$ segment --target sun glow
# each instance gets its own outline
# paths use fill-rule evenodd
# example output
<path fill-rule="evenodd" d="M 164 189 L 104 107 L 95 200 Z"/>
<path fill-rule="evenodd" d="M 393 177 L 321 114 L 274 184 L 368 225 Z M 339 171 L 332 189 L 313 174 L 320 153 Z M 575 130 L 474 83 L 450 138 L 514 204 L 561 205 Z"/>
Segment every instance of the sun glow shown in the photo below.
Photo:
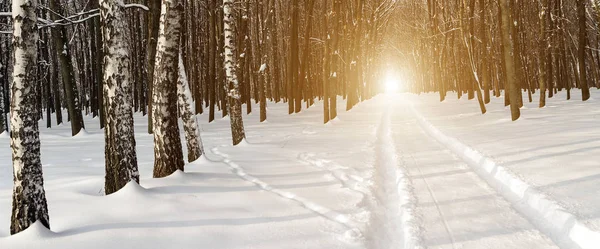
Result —
<path fill-rule="evenodd" d="M 401 86 L 401 82 L 399 77 L 396 75 L 392 73 L 388 73 L 385 78 L 384 82 L 385 92 L 389 94 L 390 93 L 395 93 L 399 91 Z"/>

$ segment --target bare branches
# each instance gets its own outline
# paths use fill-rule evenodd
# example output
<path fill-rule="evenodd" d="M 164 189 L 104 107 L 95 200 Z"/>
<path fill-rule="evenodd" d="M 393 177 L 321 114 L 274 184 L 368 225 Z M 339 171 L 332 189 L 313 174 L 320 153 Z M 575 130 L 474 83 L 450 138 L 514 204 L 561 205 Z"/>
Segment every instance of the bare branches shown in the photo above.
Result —
<path fill-rule="evenodd" d="M 38 29 L 49 28 L 60 26 L 64 26 L 73 25 L 85 22 L 89 20 L 94 18 L 99 17 L 99 9 L 94 9 L 83 12 L 80 12 L 70 16 L 66 17 L 56 12 L 49 8 L 44 6 L 42 9 L 46 10 L 59 17 L 61 19 L 53 20 L 47 20 L 42 18 L 38 18 Z M 125 9 L 140 9 L 145 11 L 149 11 L 149 8 L 147 6 L 140 4 L 125 4 L 121 6 Z M 0 17 L 7 17 L 12 18 L 12 12 L 0 12 Z M 0 34 L 12 34 L 12 31 L 8 30 L 9 31 L 0 31 Z"/>

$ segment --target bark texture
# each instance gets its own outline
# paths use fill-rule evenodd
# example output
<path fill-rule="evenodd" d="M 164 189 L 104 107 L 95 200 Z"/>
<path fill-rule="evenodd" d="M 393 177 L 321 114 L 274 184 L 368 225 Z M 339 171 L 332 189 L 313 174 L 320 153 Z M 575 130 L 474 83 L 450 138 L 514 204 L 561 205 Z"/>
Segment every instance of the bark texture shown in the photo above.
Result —
<path fill-rule="evenodd" d="M 240 93 L 236 70 L 235 58 L 234 54 L 235 46 L 234 31 L 233 33 L 234 21 L 233 12 L 234 4 L 234 0 L 223 0 L 224 26 L 224 35 L 225 67 L 228 92 L 228 103 L 230 110 L 230 118 L 232 134 L 233 145 L 237 145 L 245 138 L 245 134 L 242 117 Z"/>
<path fill-rule="evenodd" d="M 177 112 L 177 91 L 179 46 L 181 34 L 181 16 L 183 13 L 183 6 L 179 0 L 164 0 L 162 3 L 158 42 L 157 47 L 156 62 L 154 70 L 152 115 L 153 121 L 154 146 L 154 156 L 155 156 L 153 177 L 158 178 L 168 176 L 177 170 L 184 170 L 184 164 L 182 152 L 182 147 L 179 132 Z"/>
<path fill-rule="evenodd" d="M 513 56 L 513 50 L 514 52 L 512 41 L 510 38 L 511 25 L 512 23 L 510 16 L 510 10 L 508 0 L 500 0 L 499 4 L 500 4 L 502 24 L 501 30 L 502 34 L 503 54 L 505 62 L 506 82 L 508 86 L 511 112 L 511 116 L 513 121 L 517 120 L 520 116 L 520 108 L 519 104 L 520 88 L 517 84 L 516 72 L 515 65 L 515 59 Z"/>
<path fill-rule="evenodd" d="M 71 122 L 72 136 L 77 135 L 81 130 L 85 128 L 79 100 L 79 96 L 75 78 L 75 74 L 68 42 L 67 31 L 65 26 L 59 26 L 52 30 L 52 39 L 55 53 L 59 60 L 61 66 L 60 70 L 62 81 L 64 86 L 68 112 Z M 58 14 L 63 15 L 65 14 L 64 9 L 59 0 L 50 0 L 50 8 L 57 12 Z"/>
<path fill-rule="evenodd" d="M 106 170 L 105 181 L 105 191 L 107 195 L 117 191 L 131 181 L 139 182 L 139 174 L 136 155 L 132 106 L 132 87 L 130 81 L 129 63 L 130 65 L 128 46 L 124 32 L 126 29 L 124 21 L 126 17 L 124 12 L 122 0 L 100 0 L 100 9 L 104 54 L 103 97 L 105 112 L 105 166 Z"/>
<path fill-rule="evenodd" d="M 14 182 L 11 224 L 10 233 L 15 234 L 24 230 L 38 220 L 49 229 L 49 220 L 47 203 L 43 183 L 42 165 L 40 159 L 40 147 L 39 130 L 36 109 L 36 94 L 34 94 L 37 80 L 37 43 L 38 39 L 36 9 L 38 0 L 14 0 L 12 9 L 13 17 L 13 47 L 14 55 L 13 80 L 11 88 L 12 94 L 10 113 L 11 118 L 10 129 L 13 166 L 13 178 Z"/>
<path fill-rule="evenodd" d="M 196 118 L 192 110 L 192 95 L 190 89 L 182 57 L 180 54 L 179 59 L 179 65 L 178 90 L 177 88 L 178 96 L 178 105 L 180 114 L 184 124 L 184 130 L 188 152 L 188 162 L 192 162 L 201 157 L 204 152 L 204 150 L 199 131 Z"/>

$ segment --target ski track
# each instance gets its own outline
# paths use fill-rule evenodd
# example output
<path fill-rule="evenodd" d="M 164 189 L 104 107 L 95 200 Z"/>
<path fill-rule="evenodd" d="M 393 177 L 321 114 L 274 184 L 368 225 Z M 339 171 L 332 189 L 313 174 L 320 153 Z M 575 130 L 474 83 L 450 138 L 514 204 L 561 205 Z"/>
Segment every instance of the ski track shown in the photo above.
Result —
<path fill-rule="evenodd" d="M 542 193 L 515 175 L 498 163 L 469 146 L 464 144 L 457 139 L 443 133 L 421 115 L 414 107 L 412 103 L 406 103 L 415 115 L 421 128 L 430 136 L 446 147 L 466 163 L 483 179 L 511 204 L 540 231 L 544 233 L 561 248 L 597 249 L 600 244 L 600 233 L 592 230 L 579 221 L 574 215 L 567 212 L 554 201 L 548 198 Z"/>
<path fill-rule="evenodd" d="M 375 147 L 375 154 L 376 160 L 374 177 L 376 182 L 372 187 L 373 205 L 370 226 L 370 248 L 383 249 L 394 249 L 398 248 L 409 249 L 419 249 L 423 248 L 420 236 L 420 222 L 416 215 L 415 199 L 411 189 L 411 184 L 401 165 L 399 165 L 399 160 L 391 134 L 391 111 L 388 107 L 383 114 L 378 128 L 376 133 L 377 139 Z"/>
<path fill-rule="evenodd" d="M 314 153 L 302 152 L 297 157 L 299 161 L 306 163 L 311 166 L 316 168 L 325 170 L 342 184 L 344 187 L 357 192 L 363 195 L 369 195 L 368 191 L 364 185 L 366 180 L 361 177 L 353 174 L 348 174 L 343 171 L 348 167 L 340 165 L 330 160 L 323 159 L 317 158 Z"/>
<path fill-rule="evenodd" d="M 230 156 L 218 150 L 219 149 L 215 147 L 211 149 L 212 153 L 223 158 L 221 161 L 229 167 L 233 173 L 234 173 L 239 177 L 244 180 L 254 184 L 261 189 L 272 193 L 285 199 L 293 201 L 297 203 L 301 206 L 331 221 L 341 225 L 348 229 L 344 235 L 347 238 L 356 241 L 363 237 L 362 232 L 358 228 L 359 226 L 345 215 L 310 201 L 293 193 L 281 190 L 273 187 L 267 183 L 249 174 L 247 174 L 243 167 L 231 160 Z"/>
<path fill-rule="evenodd" d="M 450 227 L 447 219 L 439 204 L 438 197 L 436 196 L 429 183 L 425 178 L 421 178 L 425 184 L 427 188 L 427 190 L 431 197 L 442 220 L 445 229 L 451 241 L 452 247 L 452 248 L 456 249 L 456 240 L 451 228 Z M 410 154 L 410 160 L 416 163 L 416 160 L 412 154 Z M 417 167 L 418 172 L 419 171 L 420 175 L 424 175 L 420 167 Z M 404 157 L 404 153 L 402 156 Z"/>

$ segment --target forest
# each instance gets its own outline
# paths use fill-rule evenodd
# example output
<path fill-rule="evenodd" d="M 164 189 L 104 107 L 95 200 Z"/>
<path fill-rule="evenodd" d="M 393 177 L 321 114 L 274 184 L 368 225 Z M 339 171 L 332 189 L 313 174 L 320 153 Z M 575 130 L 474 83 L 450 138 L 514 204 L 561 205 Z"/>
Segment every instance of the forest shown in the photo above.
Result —
<path fill-rule="evenodd" d="M 13 173 L 12 211 L 10 233 L 17 234 L 38 221 L 50 229 L 50 220 L 42 170 L 40 133 L 65 124 L 73 137 L 95 130 L 103 130 L 104 162 L 104 195 L 116 193 L 132 181 L 140 183 L 135 132 L 151 133 L 153 152 L 153 178 L 167 177 L 206 154 L 201 137 L 202 124 L 210 124 L 226 118 L 233 146 L 246 143 L 248 129 L 243 120 L 246 115 L 256 114 L 261 122 L 269 123 L 270 106 L 286 105 L 291 118 L 309 109 L 320 107 L 320 124 L 329 124 L 338 119 L 338 115 L 393 88 L 419 95 L 438 94 L 440 102 L 465 98 L 485 115 L 495 98 L 501 98 L 505 107 L 509 108 L 511 121 L 519 122 L 522 108 L 528 101 L 543 109 L 549 99 L 566 97 L 569 101 L 574 90 L 579 102 L 593 99 L 591 88 L 600 88 L 600 0 L 230 0 L 0 0 L 0 131 L 9 134 Z M 136 115 L 144 116 L 142 124 Z M 2 167 L 12 164 L 2 161 Z"/>

